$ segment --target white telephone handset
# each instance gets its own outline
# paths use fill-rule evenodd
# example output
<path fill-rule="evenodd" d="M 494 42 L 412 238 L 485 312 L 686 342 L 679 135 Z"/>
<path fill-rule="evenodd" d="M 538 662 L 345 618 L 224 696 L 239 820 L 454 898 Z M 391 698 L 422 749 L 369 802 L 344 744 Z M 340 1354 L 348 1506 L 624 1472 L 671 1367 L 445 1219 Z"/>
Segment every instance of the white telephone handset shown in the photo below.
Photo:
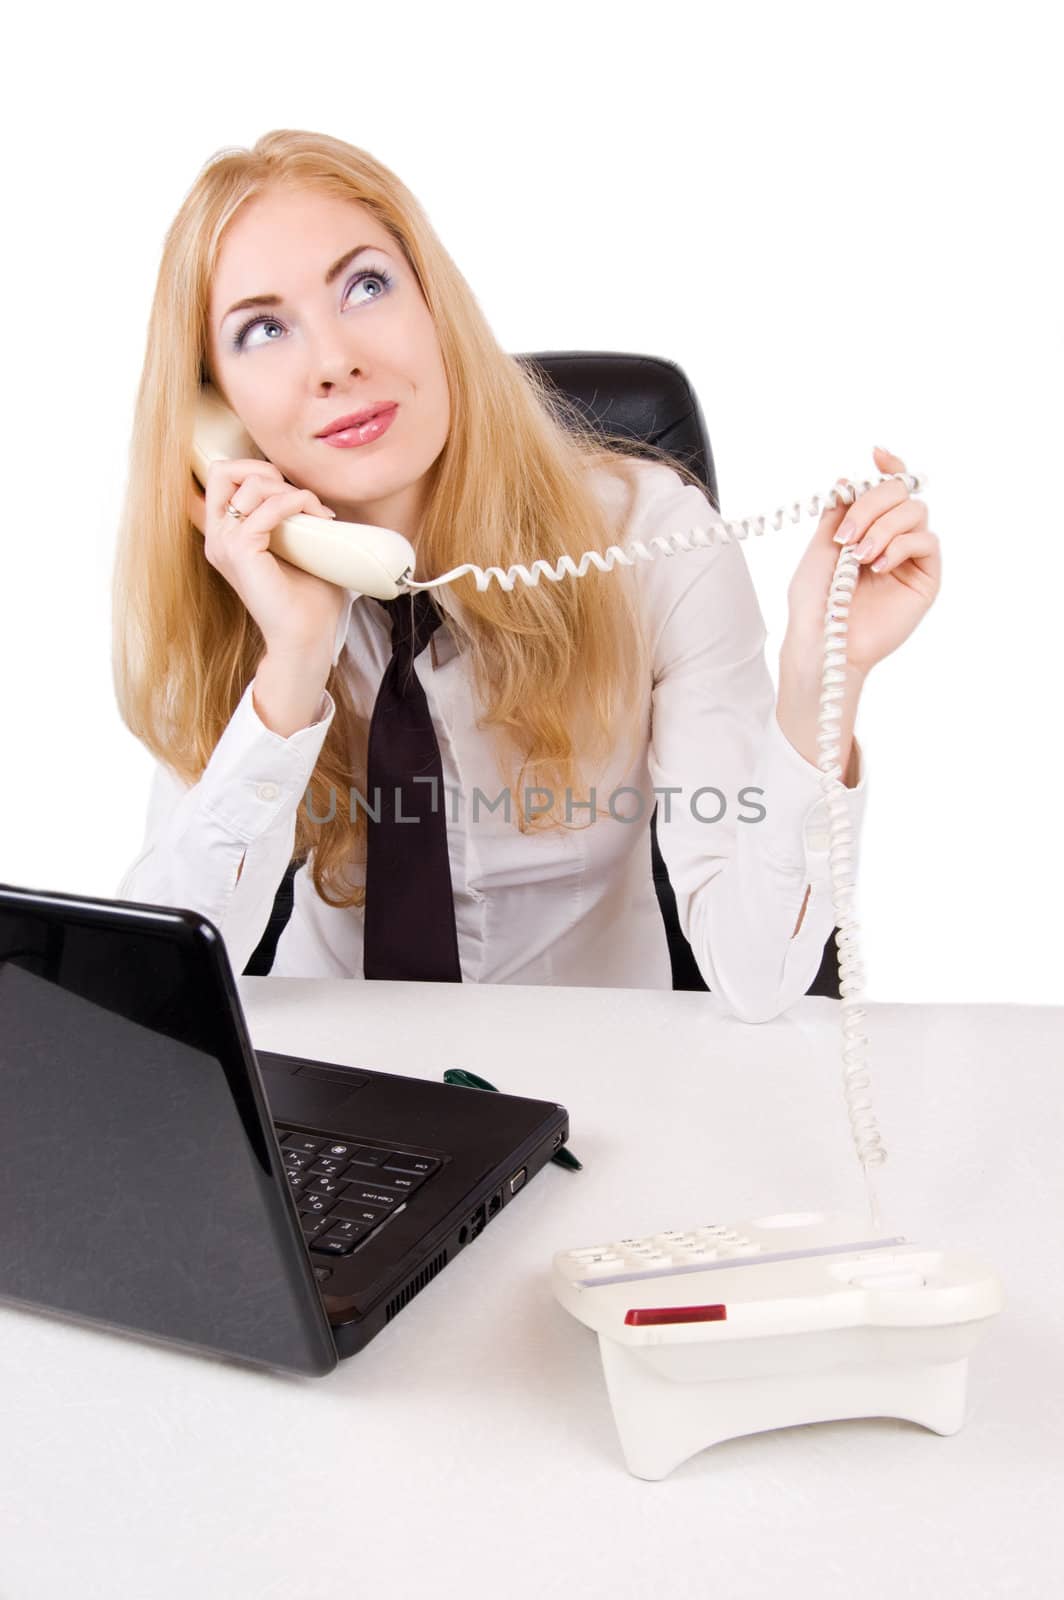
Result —
<path fill-rule="evenodd" d="M 371 525 L 347 523 L 299 513 L 284 520 L 272 533 L 270 544 L 272 553 L 305 571 L 350 590 L 384 600 L 397 597 L 404 579 L 413 573 L 415 558 L 413 548 L 403 536 L 392 530 Z M 212 386 L 202 388 L 197 404 L 192 447 L 192 469 L 201 486 L 205 488 L 208 469 L 213 461 L 251 458 L 264 459 L 243 426 Z"/>

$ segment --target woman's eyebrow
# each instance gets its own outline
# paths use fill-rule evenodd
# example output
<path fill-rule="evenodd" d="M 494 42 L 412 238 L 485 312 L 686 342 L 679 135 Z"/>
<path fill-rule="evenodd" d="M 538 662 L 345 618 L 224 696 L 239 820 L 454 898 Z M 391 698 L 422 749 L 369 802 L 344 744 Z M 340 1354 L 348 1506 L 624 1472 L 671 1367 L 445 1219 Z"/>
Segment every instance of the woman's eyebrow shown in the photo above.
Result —
<path fill-rule="evenodd" d="M 283 304 L 282 297 L 275 294 L 263 294 L 242 299 L 232 305 L 224 314 L 220 320 L 219 327 L 235 312 L 259 306 L 277 306 Z M 331 284 L 334 280 L 355 257 L 368 250 L 378 250 L 378 246 L 365 244 L 358 246 L 347 252 L 332 264 L 324 276 L 325 285 Z"/>

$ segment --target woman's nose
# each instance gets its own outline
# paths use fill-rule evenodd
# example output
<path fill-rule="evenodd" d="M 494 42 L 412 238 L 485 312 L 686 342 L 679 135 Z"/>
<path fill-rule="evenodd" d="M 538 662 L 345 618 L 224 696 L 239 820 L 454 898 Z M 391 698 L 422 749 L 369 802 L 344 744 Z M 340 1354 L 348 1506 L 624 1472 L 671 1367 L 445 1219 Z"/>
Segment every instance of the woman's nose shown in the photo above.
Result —
<path fill-rule="evenodd" d="M 312 344 L 311 357 L 311 372 L 318 384 L 331 384 L 342 383 L 364 372 L 364 353 L 354 348 L 350 334 L 332 333 L 320 335 Z"/>

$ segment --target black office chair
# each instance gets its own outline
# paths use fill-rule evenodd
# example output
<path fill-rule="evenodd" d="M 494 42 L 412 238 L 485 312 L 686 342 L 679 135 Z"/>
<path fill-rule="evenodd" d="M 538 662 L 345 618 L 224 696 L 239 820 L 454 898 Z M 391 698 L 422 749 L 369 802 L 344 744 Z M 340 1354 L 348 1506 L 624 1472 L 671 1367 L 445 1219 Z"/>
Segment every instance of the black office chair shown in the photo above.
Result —
<path fill-rule="evenodd" d="M 519 362 L 537 368 L 584 416 L 609 433 L 662 447 L 692 471 L 705 488 L 715 508 L 720 509 L 712 452 L 699 402 L 685 374 L 676 363 L 657 357 L 608 352 L 554 352 L 516 356 Z M 680 928 L 675 897 L 658 844 L 655 808 L 650 824 L 653 878 L 667 936 L 674 989 L 708 991 L 692 951 Z M 244 970 L 246 975 L 263 975 L 270 972 L 278 938 L 292 913 L 292 879 L 301 862 L 293 861 L 282 882 L 264 935 Z M 839 998 L 838 975 L 833 932 L 808 993 Z"/>

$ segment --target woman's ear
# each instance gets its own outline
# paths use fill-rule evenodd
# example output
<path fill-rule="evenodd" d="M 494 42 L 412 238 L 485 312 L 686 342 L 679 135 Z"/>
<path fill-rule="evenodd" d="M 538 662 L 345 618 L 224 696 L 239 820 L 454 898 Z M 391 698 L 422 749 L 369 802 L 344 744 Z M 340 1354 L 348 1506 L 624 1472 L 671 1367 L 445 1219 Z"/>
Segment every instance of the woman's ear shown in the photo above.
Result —
<path fill-rule="evenodd" d="M 191 474 L 188 490 L 187 507 L 188 515 L 201 534 L 205 536 L 206 522 L 206 511 L 205 494 Z"/>
<path fill-rule="evenodd" d="M 224 400 L 224 396 L 221 387 L 213 373 L 209 354 L 205 353 L 201 358 L 199 368 L 199 382 L 201 388 L 210 388 Z"/>

